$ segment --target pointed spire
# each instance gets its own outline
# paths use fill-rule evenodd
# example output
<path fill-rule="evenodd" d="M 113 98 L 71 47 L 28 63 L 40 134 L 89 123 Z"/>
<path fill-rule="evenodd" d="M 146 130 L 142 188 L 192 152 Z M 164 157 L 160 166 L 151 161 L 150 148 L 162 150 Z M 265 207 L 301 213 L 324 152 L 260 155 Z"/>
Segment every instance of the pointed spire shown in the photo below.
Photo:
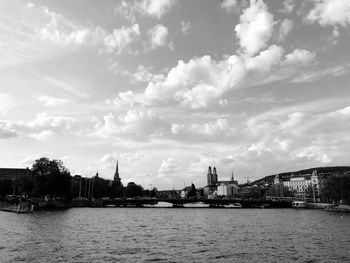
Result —
<path fill-rule="evenodd" d="M 118 168 L 118 156 L 117 159 L 116 168 L 114 176 L 114 181 L 116 181 L 120 182 L 120 180 Z"/>
<path fill-rule="evenodd" d="M 231 180 L 233 183 L 234 179 L 234 176 L 233 169 L 232 167 L 232 173 Z"/>

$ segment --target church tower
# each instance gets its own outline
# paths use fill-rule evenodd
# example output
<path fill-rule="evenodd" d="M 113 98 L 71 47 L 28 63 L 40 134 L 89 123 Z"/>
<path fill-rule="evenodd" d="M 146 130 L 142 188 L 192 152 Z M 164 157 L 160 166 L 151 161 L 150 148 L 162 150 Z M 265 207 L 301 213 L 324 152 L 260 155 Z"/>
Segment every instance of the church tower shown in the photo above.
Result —
<path fill-rule="evenodd" d="M 121 180 L 119 176 L 118 165 L 118 158 L 117 160 L 116 169 L 114 175 L 114 181 L 115 183 L 120 184 L 121 182 Z"/>
<path fill-rule="evenodd" d="M 214 185 L 217 184 L 218 180 L 217 172 L 216 171 L 216 167 L 214 167 L 213 170 L 212 184 Z"/>
<path fill-rule="evenodd" d="M 207 184 L 208 186 L 212 185 L 212 171 L 210 166 L 209 165 L 207 176 Z"/>
<path fill-rule="evenodd" d="M 234 182 L 234 177 L 233 168 L 232 171 L 231 182 Z"/>

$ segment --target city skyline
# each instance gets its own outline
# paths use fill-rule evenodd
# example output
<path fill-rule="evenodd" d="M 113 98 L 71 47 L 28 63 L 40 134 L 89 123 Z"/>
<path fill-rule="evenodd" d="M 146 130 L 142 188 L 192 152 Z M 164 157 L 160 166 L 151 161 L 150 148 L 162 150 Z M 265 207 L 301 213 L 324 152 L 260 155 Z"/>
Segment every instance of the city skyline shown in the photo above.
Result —
<path fill-rule="evenodd" d="M 86 176 L 93 176 L 97 170 L 102 177 L 112 180 L 118 155 L 119 173 L 123 183 L 131 181 L 164 189 L 179 188 L 186 184 L 205 185 L 208 166 L 217 167 L 220 178 L 230 180 L 232 168 L 236 179 L 241 183 L 249 177 L 253 180 L 268 175 L 314 167 L 348 165 L 349 146 L 350 94 L 348 87 L 350 66 L 349 36 L 350 16 L 350 2 L 346 0 L 298 1 L 293 0 L 249 1 L 224 0 L 182 1 L 167 0 L 107 1 L 10 1 L 0 0 L 0 167 L 30 167 L 34 160 L 44 156 L 62 160 L 69 171 Z"/>

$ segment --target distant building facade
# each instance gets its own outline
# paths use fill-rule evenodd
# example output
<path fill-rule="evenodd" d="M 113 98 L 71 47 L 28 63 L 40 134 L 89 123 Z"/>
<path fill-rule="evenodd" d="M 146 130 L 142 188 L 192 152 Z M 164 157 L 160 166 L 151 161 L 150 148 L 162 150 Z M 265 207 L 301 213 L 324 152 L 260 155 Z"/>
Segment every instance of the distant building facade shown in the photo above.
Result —
<path fill-rule="evenodd" d="M 295 196 L 299 198 L 306 198 L 307 191 L 311 191 L 314 201 L 319 201 L 325 184 L 325 182 L 328 176 L 331 176 L 332 173 L 328 172 L 329 173 L 320 173 L 319 174 L 317 170 L 313 170 L 311 174 L 309 173 L 305 174 L 293 175 L 284 178 L 279 175 L 275 175 L 274 184 L 282 185 L 292 191 L 295 192 Z"/>
<path fill-rule="evenodd" d="M 29 175 L 31 174 L 31 170 L 28 168 L 0 168 L 0 180 L 14 180 L 23 176 Z"/>
<path fill-rule="evenodd" d="M 205 197 L 212 197 L 216 196 L 231 197 L 235 196 L 238 192 L 239 187 L 238 186 L 238 182 L 234 180 L 233 171 L 232 173 L 231 180 L 227 181 L 219 181 L 217 171 L 215 166 L 212 170 L 210 166 L 208 167 L 207 180 L 207 184 L 208 185 L 203 188 Z"/>

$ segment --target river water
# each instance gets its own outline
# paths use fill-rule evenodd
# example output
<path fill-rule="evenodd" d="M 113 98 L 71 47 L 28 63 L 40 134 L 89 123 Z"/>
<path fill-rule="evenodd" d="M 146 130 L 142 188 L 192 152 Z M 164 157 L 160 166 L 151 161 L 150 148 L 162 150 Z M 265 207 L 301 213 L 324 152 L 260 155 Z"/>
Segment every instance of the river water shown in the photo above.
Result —
<path fill-rule="evenodd" d="M 260 209 L 150 208 L 76 208 L 62 211 L 50 211 L 19 215 L 12 213 L 0 212 L 0 262 L 157 262 L 324 262 L 350 262 L 350 215 L 319 210 Z"/>

